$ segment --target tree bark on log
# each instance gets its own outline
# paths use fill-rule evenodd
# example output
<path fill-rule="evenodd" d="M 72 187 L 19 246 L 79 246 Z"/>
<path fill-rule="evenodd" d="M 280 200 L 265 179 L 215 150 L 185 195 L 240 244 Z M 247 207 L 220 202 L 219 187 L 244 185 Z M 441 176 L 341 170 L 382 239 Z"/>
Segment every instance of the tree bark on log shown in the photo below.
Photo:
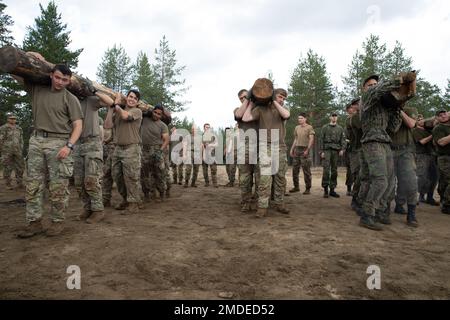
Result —
<path fill-rule="evenodd" d="M 0 71 L 6 73 L 24 78 L 27 81 L 34 84 L 47 85 L 51 85 L 50 74 L 54 66 L 52 63 L 38 59 L 37 57 L 31 54 L 12 46 L 0 47 Z M 93 94 L 89 89 L 89 84 L 88 80 L 74 73 L 72 73 L 71 82 L 67 89 L 76 96 L 80 98 L 84 98 L 88 96 L 93 96 Z M 116 95 L 115 91 L 100 84 L 94 81 L 90 81 L 96 90 L 107 95 L 115 100 Z M 152 110 L 153 106 L 140 100 L 138 108 L 144 111 Z M 164 110 L 163 116 L 161 120 L 167 124 L 171 123 L 171 115 L 168 110 Z M 121 92 L 121 105 L 126 105 L 126 98 Z"/>

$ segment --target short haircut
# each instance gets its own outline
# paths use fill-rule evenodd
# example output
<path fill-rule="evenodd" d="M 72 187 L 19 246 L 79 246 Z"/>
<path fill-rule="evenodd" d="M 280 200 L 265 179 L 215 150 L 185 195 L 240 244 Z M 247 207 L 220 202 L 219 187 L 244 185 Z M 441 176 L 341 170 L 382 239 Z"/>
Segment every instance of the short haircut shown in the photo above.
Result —
<path fill-rule="evenodd" d="M 306 118 L 307 118 L 307 117 L 306 113 L 303 112 L 299 114 L 299 118 L 300 116 Z"/>
<path fill-rule="evenodd" d="M 440 110 L 436 112 L 436 116 L 439 116 L 444 113 L 448 113 L 447 112 L 446 110 Z"/>
<path fill-rule="evenodd" d="M 275 95 L 280 94 L 285 97 L 287 98 L 288 95 L 286 90 L 281 88 L 277 88 L 279 89 L 275 89 L 274 92 Z"/>
<path fill-rule="evenodd" d="M 164 109 L 161 104 L 156 104 L 158 105 L 155 105 L 153 110 L 162 110 L 160 111 L 164 112 Z"/>
<path fill-rule="evenodd" d="M 206 125 L 207 127 L 207 125 L 210 126 L 210 124 L 209 123 L 205 123 L 203 126 L 204 129 Z"/>
<path fill-rule="evenodd" d="M 138 99 L 138 101 L 140 100 L 140 96 L 141 96 L 139 91 L 135 89 L 130 89 L 132 90 L 129 90 L 126 96 L 128 97 L 130 94 L 130 93 L 134 93 Z"/>
<path fill-rule="evenodd" d="M 65 64 L 56 64 L 53 68 L 51 72 L 54 73 L 55 71 L 59 71 L 64 75 L 72 77 L 72 72 L 69 67 Z"/>
<path fill-rule="evenodd" d="M 241 89 L 238 93 L 238 97 L 240 97 L 242 93 L 247 92 L 249 91 L 246 89 Z"/>

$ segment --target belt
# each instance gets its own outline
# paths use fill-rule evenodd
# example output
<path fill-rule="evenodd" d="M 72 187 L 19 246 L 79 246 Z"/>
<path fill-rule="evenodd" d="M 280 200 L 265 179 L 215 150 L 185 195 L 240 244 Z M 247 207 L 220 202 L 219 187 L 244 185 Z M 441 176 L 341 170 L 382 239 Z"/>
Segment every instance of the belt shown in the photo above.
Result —
<path fill-rule="evenodd" d="M 36 138 L 37 136 L 47 138 L 70 138 L 70 134 L 64 134 L 56 133 L 52 133 L 41 130 L 35 130 L 33 133 L 33 134 Z"/>
<path fill-rule="evenodd" d="M 131 147 L 137 145 L 135 144 L 130 144 L 128 145 L 116 145 L 116 147 L 118 147 L 122 149 L 127 149 Z"/>
<path fill-rule="evenodd" d="M 142 145 L 143 150 L 150 150 L 152 149 L 159 148 L 160 150 L 161 146 L 162 145 Z"/>
<path fill-rule="evenodd" d="M 89 141 L 92 140 L 96 139 L 100 139 L 100 137 L 98 136 L 89 136 L 87 137 L 83 137 L 85 138 L 81 137 L 79 139 L 80 143 L 84 143 Z"/>
<path fill-rule="evenodd" d="M 408 145 L 396 146 L 391 145 L 391 150 L 397 151 L 404 150 L 408 148 Z"/>

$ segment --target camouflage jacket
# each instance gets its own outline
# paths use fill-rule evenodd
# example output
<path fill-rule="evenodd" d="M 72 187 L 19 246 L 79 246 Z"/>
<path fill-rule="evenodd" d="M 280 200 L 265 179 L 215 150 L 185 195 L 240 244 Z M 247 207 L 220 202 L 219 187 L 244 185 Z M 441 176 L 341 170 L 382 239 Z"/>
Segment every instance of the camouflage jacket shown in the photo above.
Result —
<path fill-rule="evenodd" d="M 0 127 L 0 151 L 4 152 L 13 150 L 22 152 L 23 146 L 23 133 L 22 129 L 18 126 L 14 128 L 9 127 L 8 124 L 6 124 Z"/>
<path fill-rule="evenodd" d="M 346 150 L 346 139 L 344 130 L 341 126 L 337 124 L 334 126 L 330 124 L 326 124 L 328 125 L 323 126 L 321 131 L 320 148 L 321 151 L 328 150 Z"/>
<path fill-rule="evenodd" d="M 362 98 L 361 119 L 361 124 L 363 135 L 361 141 L 363 143 L 375 142 L 386 143 L 391 143 L 391 139 L 389 135 L 395 133 L 401 125 L 402 121 L 400 114 L 400 112 L 403 102 L 397 100 L 391 93 L 391 92 L 400 88 L 399 83 L 387 81 L 380 83 L 363 94 Z"/>

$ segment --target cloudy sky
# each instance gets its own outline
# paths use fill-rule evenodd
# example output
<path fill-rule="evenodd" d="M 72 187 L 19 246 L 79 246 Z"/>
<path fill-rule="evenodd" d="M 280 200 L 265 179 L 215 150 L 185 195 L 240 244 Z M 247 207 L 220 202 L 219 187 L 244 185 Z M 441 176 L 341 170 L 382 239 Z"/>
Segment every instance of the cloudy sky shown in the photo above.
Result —
<path fill-rule="evenodd" d="M 122 44 L 133 61 L 141 49 L 151 57 L 163 34 L 168 38 L 170 47 L 176 50 L 179 64 L 187 66 L 184 77 L 190 88 L 183 99 L 190 101 L 188 110 L 177 116 L 186 116 L 200 125 L 209 121 L 213 127 L 225 127 L 233 124 L 232 110 L 240 105 L 236 94 L 240 88 L 249 88 L 258 77 L 263 77 L 272 71 L 277 87 L 287 87 L 292 72 L 301 56 L 311 48 L 326 59 L 329 74 L 334 85 L 342 87 L 342 79 L 355 52 L 370 33 L 377 34 L 391 49 L 397 39 L 402 43 L 408 55 L 413 57 L 415 69 L 420 69 L 423 77 L 444 89 L 450 74 L 450 1 L 440 0 L 424 0 L 398 1 L 376 0 L 365 1 L 355 0 L 332 1 L 316 0 L 285 0 L 279 1 L 257 0 L 230 0 L 214 1 L 198 0 L 174 1 L 170 0 L 160 1 L 114 0 L 104 1 L 80 0 L 62 1 L 56 0 L 60 14 L 71 32 L 72 49 L 84 48 L 77 71 L 93 79 L 105 50 L 116 44 Z M 6 12 L 16 22 L 12 30 L 17 43 L 21 43 L 26 32 L 26 27 L 34 24 L 34 18 L 40 14 L 39 3 L 47 6 L 48 0 L 6 0 Z"/>

